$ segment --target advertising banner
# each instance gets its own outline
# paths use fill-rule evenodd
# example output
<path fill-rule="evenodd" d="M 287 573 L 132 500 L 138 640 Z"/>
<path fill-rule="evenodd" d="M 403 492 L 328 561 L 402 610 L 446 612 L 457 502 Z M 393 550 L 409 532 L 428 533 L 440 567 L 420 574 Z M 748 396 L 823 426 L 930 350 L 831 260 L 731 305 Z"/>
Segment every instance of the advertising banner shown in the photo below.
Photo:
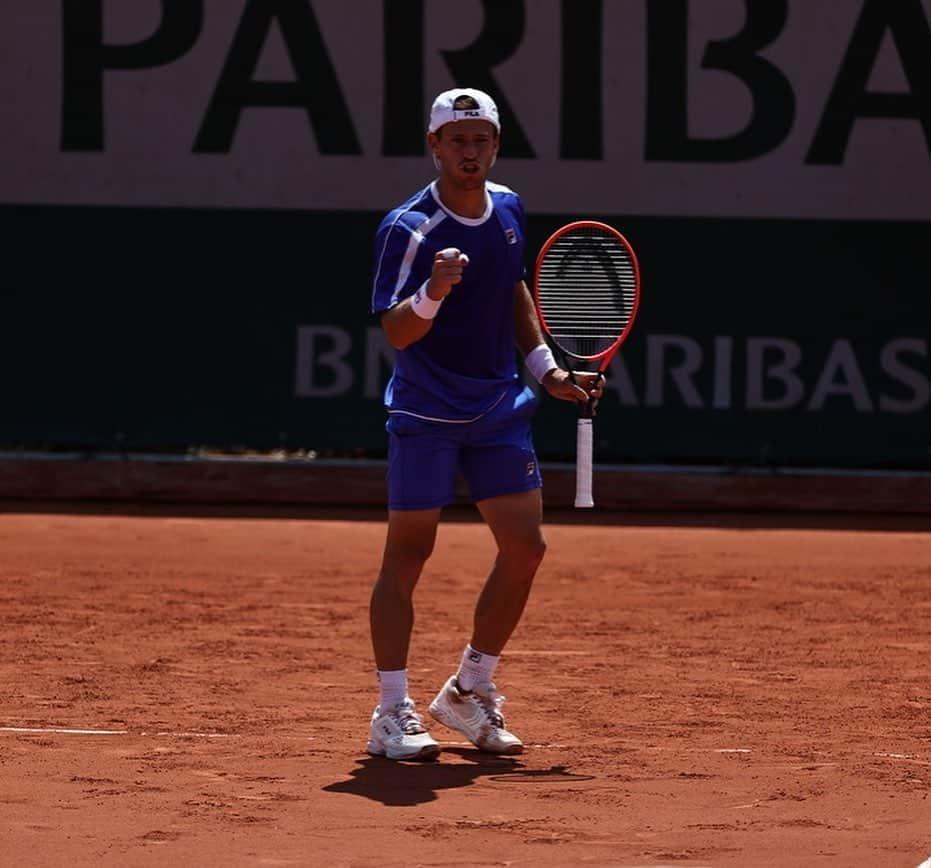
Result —
<path fill-rule="evenodd" d="M 371 250 L 379 214 L 83 209 L 19 209 L 12 225 L 7 266 L 22 277 L 6 289 L 0 326 L 0 445 L 183 451 L 191 447 L 315 449 L 322 454 L 381 454 L 386 444 L 381 398 L 393 355 L 370 308 Z M 928 467 L 931 462 L 931 263 L 924 224 L 617 218 L 639 253 L 644 277 L 642 305 L 631 336 L 612 366 L 596 427 L 596 460 L 838 466 Z M 574 447 L 575 409 L 546 398 L 536 419 L 540 455 L 553 460 L 570 459 Z M 530 222 L 530 247 L 535 250 L 564 215 Z"/>
<path fill-rule="evenodd" d="M 0 8 L 0 71 L 5 87 L 0 203 L 38 204 L 383 210 L 423 184 L 427 104 L 435 93 L 460 83 L 490 90 L 502 109 L 503 137 L 498 180 L 519 190 L 534 213 L 924 220 L 931 218 L 931 0 L 461 0 L 250 0 L 32 0 Z"/>

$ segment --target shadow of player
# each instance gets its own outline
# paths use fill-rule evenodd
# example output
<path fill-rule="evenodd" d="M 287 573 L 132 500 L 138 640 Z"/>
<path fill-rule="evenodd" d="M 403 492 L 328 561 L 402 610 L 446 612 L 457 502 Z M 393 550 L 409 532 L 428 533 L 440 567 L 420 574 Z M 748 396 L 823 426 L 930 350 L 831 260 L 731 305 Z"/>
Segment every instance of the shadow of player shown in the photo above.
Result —
<path fill-rule="evenodd" d="M 326 792 L 353 794 L 379 802 L 387 806 L 412 806 L 436 800 L 438 791 L 471 786 L 478 778 L 487 777 L 499 782 L 513 780 L 565 780 L 568 774 L 564 767 L 553 767 L 548 770 L 531 770 L 514 758 L 487 754 L 471 749 L 445 747 L 438 762 L 401 762 L 378 757 L 365 757 L 350 773 L 350 779 L 327 785 L 322 788 Z M 467 762 L 443 762 L 443 757 L 457 756 Z"/>

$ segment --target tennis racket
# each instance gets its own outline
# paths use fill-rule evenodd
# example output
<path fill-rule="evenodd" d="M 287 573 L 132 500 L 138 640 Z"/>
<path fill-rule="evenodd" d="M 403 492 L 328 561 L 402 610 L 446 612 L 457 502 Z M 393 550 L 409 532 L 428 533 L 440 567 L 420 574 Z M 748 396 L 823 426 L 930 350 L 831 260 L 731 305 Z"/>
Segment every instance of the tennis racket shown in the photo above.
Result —
<path fill-rule="evenodd" d="M 639 265 L 633 248 L 614 227 L 595 221 L 575 221 L 560 228 L 545 242 L 536 260 L 533 294 L 541 325 L 556 350 L 562 354 L 563 365 L 568 372 L 596 372 L 602 376 L 632 328 L 639 305 L 640 291 Z M 591 400 L 581 406 L 577 430 L 575 507 L 593 507 L 592 484 L 593 447 L 593 408 Z"/>

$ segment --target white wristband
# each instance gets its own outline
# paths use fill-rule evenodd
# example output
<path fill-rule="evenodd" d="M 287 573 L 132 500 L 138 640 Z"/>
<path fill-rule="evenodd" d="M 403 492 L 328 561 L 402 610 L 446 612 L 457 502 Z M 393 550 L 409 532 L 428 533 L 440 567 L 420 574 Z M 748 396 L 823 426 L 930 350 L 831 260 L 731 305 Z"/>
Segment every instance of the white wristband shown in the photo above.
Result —
<path fill-rule="evenodd" d="M 544 343 L 537 346 L 526 355 L 525 360 L 525 364 L 538 383 L 541 382 L 548 372 L 558 367 L 552 352 L 547 344 Z"/>
<path fill-rule="evenodd" d="M 436 315 L 442 303 L 443 299 L 435 300 L 429 297 L 426 290 L 427 281 L 413 294 L 411 301 L 411 307 L 415 314 L 421 318 L 426 319 L 433 319 Z"/>

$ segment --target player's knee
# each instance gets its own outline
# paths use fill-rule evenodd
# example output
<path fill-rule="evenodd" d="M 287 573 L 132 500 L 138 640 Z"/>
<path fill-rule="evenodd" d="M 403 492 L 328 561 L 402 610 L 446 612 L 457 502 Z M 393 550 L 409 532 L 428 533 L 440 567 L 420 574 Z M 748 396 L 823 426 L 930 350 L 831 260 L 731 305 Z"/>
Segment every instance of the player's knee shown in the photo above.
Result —
<path fill-rule="evenodd" d="M 434 542 L 432 538 L 423 540 L 414 540 L 394 544 L 386 554 L 386 560 L 404 567 L 408 572 L 412 569 L 420 570 L 434 552 Z"/>
<path fill-rule="evenodd" d="M 511 560 L 536 569 L 542 561 L 545 555 L 547 546 L 544 537 L 535 534 L 516 538 L 502 545 L 500 551 L 501 555 Z"/>
<path fill-rule="evenodd" d="M 374 610 L 384 604 L 396 605 L 399 601 L 407 606 L 413 598 L 413 594 L 420 575 L 393 570 L 386 566 L 380 574 L 373 588 L 371 596 L 371 604 Z"/>
<path fill-rule="evenodd" d="M 531 544 L 528 556 L 537 566 L 541 563 L 545 555 L 547 546 L 545 539 L 543 537 L 539 537 Z"/>

